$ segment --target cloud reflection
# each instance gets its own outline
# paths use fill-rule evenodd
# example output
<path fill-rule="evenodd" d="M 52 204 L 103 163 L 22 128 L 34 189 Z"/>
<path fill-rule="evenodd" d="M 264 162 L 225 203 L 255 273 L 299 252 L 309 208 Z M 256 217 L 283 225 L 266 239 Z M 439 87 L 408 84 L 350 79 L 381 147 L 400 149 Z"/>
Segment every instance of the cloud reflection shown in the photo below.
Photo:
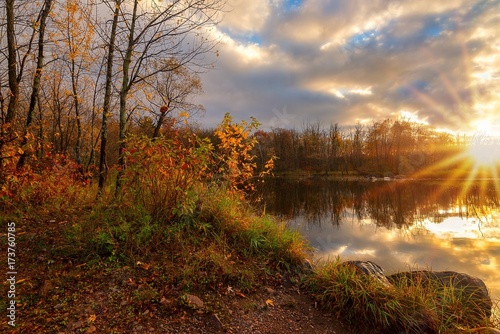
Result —
<path fill-rule="evenodd" d="M 291 226 L 300 230 L 317 250 L 316 257 L 324 259 L 339 257 L 348 260 L 370 260 L 382 266 L 388 274 L 400 271 L 421 269 L 448 270 L 467 273 L 483 279 L 495 299 L 500 299 L 500 273 L 498 259 L 500 255 L 500 208 L 495 191 L 487 192 L 472 187 L 464 194 L 459 185 L 442 190 L 438 184 L 392 182 L 374 184 L 370 182 L 351 183 L 315 181 L 308 180 L 303 182 L 281 182 L 274 185 L 267 183 L 267 187 L 272 189 L 273 196 L 263 196 L 268 210 L 289 219 Z"/>

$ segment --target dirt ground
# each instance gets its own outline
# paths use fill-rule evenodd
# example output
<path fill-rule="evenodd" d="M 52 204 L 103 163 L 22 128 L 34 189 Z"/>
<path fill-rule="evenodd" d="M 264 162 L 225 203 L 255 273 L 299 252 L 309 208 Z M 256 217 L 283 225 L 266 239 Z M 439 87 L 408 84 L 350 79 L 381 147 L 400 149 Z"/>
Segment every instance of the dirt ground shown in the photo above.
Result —
<path fill-rule="evenodd" d="M 174 284 L 166 284 L 163 275 L 148 267 L 140 268 L 123 267 L 97 263 L 90 259 L 75 259 L 57 251 L 62 239 L 61 230 L 68 222 L 51 220 L 42 224 L 24 221 L 19 222 L 16 227 L 17 246 L 16 251 L 17 268 L 16 287 L 16 327 L 8 325 L 6 315 L 0 318 L 0 333 L 193 333 L 271 334 L 296 333 L 308 334 L 329 333 L 344 334 L 351 333 L 333 315 L 321 310 L 312 298 L 298 289 L 296 284 L 287 283 L 282 279 L 269 280 L 268 284 L 243 293 L 229 286 L 220 286 L 213 290 L 192 292 L 177 291 Z M 1 296 L 7 296 L 8 285 L 4 279 L 0 290 Z M 6 248 L 6 235 L 2 235 L 2 248 Z M 6 309 L 6 300 L 2 297 L 2 309 Z"/>
<path fill-rule="evenodd" d="M 219 318 L 211 314 L 191 314 L 188 321 L 167 327 L 169 333 L 214 333 L 269 334 L 292 333 L 315 334 L 319 333 L 330 334 L 346 334 L 351 332 L 347 329 L 332 315 L 319 310 L 312 299 L 291 287 L 281 287 L 274 288 L 264 288 L 260 291 L 247 296 L 241 297 L 237 294 L 229 294 L 223 298 L 221 302 L 226 310 L 225 315 Z"/>

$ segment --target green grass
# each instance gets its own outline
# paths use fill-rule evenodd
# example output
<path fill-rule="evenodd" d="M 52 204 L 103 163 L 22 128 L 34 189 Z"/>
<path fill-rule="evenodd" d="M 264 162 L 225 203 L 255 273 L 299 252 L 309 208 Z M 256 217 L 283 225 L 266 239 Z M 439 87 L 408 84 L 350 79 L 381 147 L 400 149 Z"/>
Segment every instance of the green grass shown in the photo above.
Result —
<path fill-rule="evenodd" d="M 198 209 L 190 215 L 182 215 L 175 220 L 163 221 L 154 220 L 144 207 L 131 203 L 95 204 L 91 210 L 82 211 L 75 222 L 64 231 L 65 244 L 62 248 L 66 256 L 112 262 L 125 266 L 136 266 L 137 262 L 146 263 L 161 263 L 163 267 L 168 269 L 166 274 L 182 289 L 190 290 L 211 287 L 222 284 L 240 285 L 242 289 L 249 290 L 259 284 L 268 274 L 292 270 L 304 260 L 307 249 L 302 236 L 298 232 L 287 229 L 283 223 L 270 216 L 261 216 L 247 203 L 240 196 L 216 187 L 200 189 Z"/>

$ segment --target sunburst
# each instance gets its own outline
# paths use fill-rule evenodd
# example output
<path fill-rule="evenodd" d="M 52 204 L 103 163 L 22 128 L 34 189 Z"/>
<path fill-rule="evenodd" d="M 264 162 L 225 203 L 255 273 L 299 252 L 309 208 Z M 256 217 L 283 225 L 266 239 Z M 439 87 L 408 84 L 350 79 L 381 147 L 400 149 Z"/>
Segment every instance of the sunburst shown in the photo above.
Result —
<path fill-rule="evenodd" d="M 486 168 L 495 170 L 500 164 L 500 138 L 496 137 L 480 136 L 474 136 L 471 141 L 468 147 L 467 153 L 473 161 L 476 168 Z"/>
<path fill-rule="evenodd" d="M 449 131 L 456 136 L 458 145 L 454 147 L 449 147 L 447 152 L 443 152 L 443 159 L 415 173 L 414 178 L 443 178 L 443 188 L 437 192 L 445 191 L 447 187 L 461 183 L 463 194 L 469 192 L 471 187 L 477 186 L 484 191 L 493 183 L 496 194 L 500 199 L 500 119 L 498 112 L 500 105 L 500 94 L 493 89 L 487 90 L 482 89 L 491 76 L 484 74 L 493 68 L 492 62 L 499 57 L 495 55 L 492 59 L 470 55 L 464 39 L 462 47 L 462 67 L 464 78 L 468 83 L 469 99 L 465 99 L 462 92 L 461 81 L 454 80 L 453 74 L 445 72 L 439 67 L 440 62 L 430 62 L 432 68 L 439 76 L 440 85 L 448 95 L 446 101 L 451 101 L 451 105 L 442 102 L 442 96 L 432 91 L 412 90 L 413 95 L 426 110 L 431 110 L 442 119 L 446 119 L 450 128 L 456 131 Z M 434 59 L 435 55 L 429 50 L 425 53 L 430 60 Z M 465 137 L 464 132 L 469 138 L 467 144 L 463 142 L 459 143 Z"/>

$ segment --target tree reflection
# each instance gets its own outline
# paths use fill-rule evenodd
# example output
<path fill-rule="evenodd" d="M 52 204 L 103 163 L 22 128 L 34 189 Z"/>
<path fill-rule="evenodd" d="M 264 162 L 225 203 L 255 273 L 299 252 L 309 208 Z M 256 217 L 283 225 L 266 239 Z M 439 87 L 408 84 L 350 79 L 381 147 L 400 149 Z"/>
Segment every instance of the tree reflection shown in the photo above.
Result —
<path fill-rule="evenodd" d="M 452 186 L 435 181 L 391 181 L 387 182 L 349 181 L 334 181 L 321 178 L 312 178 L 303 180 L 293 180 L 279 179 L 266 181 L 265 186 L 259 193 L 267 211 L 288 220 L 298 217 L 304 217 L 308 224 L 331 224 L 338 227 L 343 223 L 351 220 L 362 221 L 369 220 L 372 224 L 390 229 L 398 229 L 410 227 L 419 222 L 428 221 L 434 223 L 440 223 L 450 217 L 458 217 L 466 219 L 477 218 L 480 223 L 492 215 L 494 211 L 500 207 L 494 184 L 486 185 L 482 183 L 475 186 L 462 187 L 459 180 Z"/>

